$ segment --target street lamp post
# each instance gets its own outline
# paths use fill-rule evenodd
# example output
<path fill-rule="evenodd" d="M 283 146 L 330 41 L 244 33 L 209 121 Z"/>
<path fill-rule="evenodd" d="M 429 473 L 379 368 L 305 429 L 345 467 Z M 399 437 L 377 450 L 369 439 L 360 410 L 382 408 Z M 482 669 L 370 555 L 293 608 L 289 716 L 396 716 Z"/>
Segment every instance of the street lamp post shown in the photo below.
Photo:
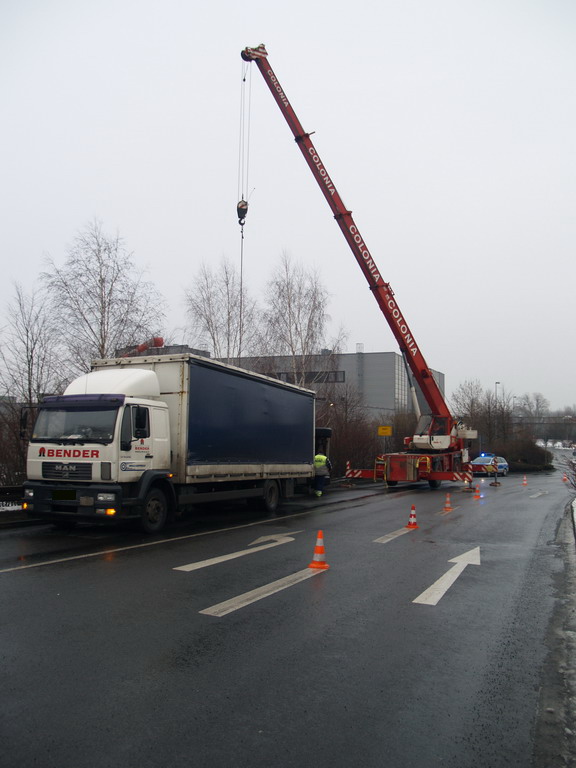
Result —
<path fill-rule="evenodd" d="M 498 393 L 498 386 L 501 382 L 497 381 L 495 383 L 495 393 L 494 416 L 494 438 L 496 438 L 497 434 L 497 413 L 498 399 L 497 401 Z"/>

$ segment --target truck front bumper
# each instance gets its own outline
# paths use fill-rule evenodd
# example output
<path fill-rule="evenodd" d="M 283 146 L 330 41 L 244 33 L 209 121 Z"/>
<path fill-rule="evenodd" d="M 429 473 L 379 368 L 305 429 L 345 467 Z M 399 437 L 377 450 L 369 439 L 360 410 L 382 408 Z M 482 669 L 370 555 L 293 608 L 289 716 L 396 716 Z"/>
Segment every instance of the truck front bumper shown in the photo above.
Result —
<path fill-rule="evenodd" d="M 23 508 L 29 516 L 37 519 L 41 518 L 51 521 L 114 522 L 114 520 L 136 518 L 140 515 L 135 503 L 136 499 L 123 499 L 122 485 L 116 484 L 74 484 L 58 485 L 36 481 L 25 481 L 24 486 Z"/>

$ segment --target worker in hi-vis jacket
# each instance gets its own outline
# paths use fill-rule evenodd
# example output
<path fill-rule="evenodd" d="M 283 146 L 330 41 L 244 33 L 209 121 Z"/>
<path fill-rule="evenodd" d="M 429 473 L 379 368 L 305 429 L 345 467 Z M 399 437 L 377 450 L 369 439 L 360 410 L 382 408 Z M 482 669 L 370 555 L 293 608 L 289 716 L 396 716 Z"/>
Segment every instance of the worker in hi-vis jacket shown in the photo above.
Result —
<path fill-rule="evenodd" d="M 314 466 L 315 470 L 314 487 L 315 495 L 318 497 L 322 496 L 323 490 L 331 469 L 331 463 L 327 456 L 321 453 L 317 453 L 314 458 Z"/>

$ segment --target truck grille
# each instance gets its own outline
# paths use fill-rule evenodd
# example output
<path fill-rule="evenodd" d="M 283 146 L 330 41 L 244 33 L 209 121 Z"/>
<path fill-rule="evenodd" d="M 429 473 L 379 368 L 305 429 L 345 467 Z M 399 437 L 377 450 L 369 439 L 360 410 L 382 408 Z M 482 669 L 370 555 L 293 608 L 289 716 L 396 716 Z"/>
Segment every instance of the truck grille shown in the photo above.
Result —
<path fill-rule="evenodd" d="M 45 479 L 84 480 L 92 480 L 92 463 L 62 462 L 42 462 L 42 477 Z"/>

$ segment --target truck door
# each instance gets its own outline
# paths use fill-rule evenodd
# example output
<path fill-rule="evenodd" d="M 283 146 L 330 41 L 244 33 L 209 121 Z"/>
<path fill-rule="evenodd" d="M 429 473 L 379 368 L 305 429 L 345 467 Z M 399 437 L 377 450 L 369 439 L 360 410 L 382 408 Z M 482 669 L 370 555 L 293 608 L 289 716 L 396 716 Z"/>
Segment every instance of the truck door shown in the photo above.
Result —
<path fill-rule="evenodd" d="M 143 472 L 154 467 L 154 454 L 152 448 L 151 424 L 149 407 L 140 405 L 125 405 L 121 427 L 120 445 L 119 482 L 137 482 Z"/>

